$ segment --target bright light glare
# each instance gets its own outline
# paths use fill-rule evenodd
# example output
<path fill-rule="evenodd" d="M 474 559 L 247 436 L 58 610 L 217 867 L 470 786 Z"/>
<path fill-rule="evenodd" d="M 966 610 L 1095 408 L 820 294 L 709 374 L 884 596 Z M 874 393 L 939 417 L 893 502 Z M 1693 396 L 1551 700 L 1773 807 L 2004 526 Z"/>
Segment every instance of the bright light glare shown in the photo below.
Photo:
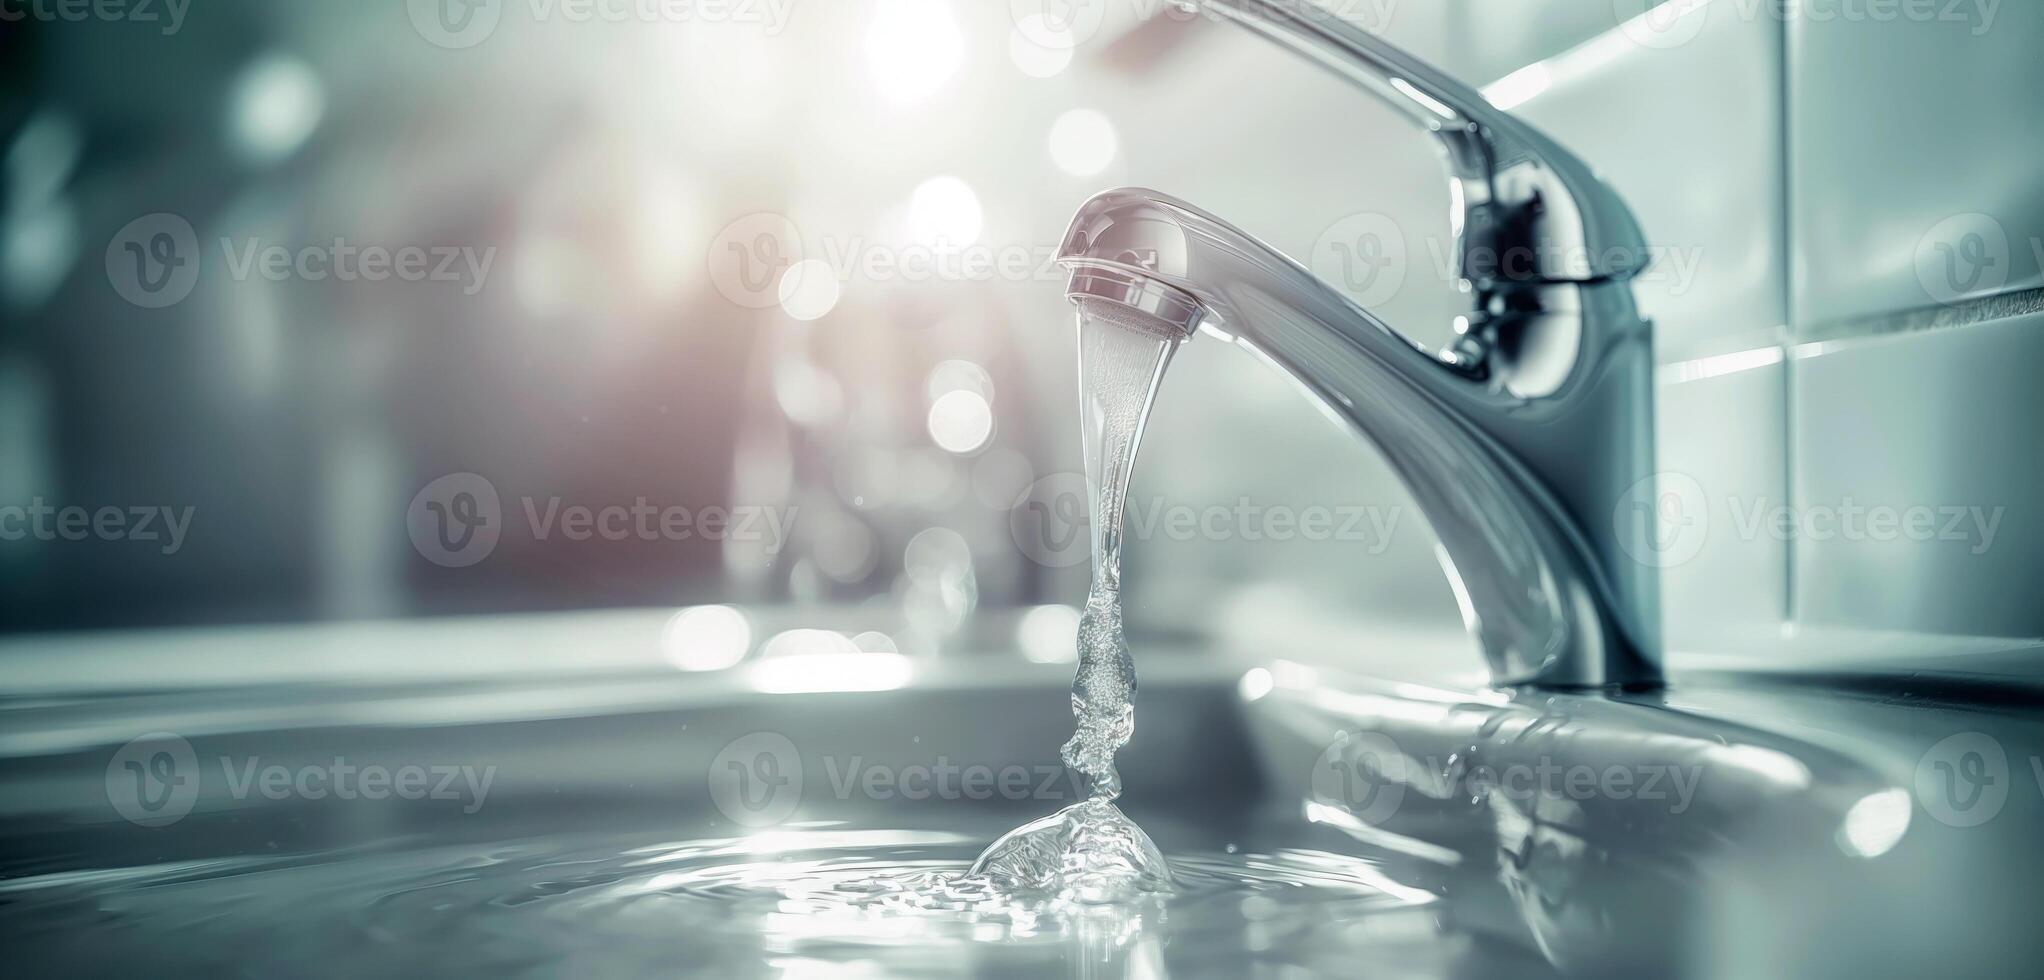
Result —
<path fill-rule="evenodd" d="M 752 687 L 766 693 L 779 694 L 892 690 L 906 685 L 912 676 L 912 661 L 899 653 L 861 650 L 859 643 L 839 632 L 816 629 L 795 629 L 776 634 L 763 645 L 761 654 L 747 675 Z"/>
<path fill-rule="evenodd" d="M 841 297 L 841 289 L 835 271 L 829 263 L 820 259 L 810 259 L 794 263 L 784 272 L 778 287 L 779 302 L 784 312 L 795 320 L 808 321 L 819 319 L 832 311 Z"/>
<path fill-rule="evenodd" d="M 1724 764 L 1739 767 L 1754 775 L 1770 780 L 1785 788 L 1796 790 L 1806 789 L 1811 785 L 1812 775 L 1808 767 L 1800 761 L 1781 751 L 1751 744 L 1712 746 L 1709 753 Z"/>
<path fill-rule="evenodd" d="M 271 54 L 252 64 L 237 80 L 231 97 L 230 130 L 234 147 L 245 159 L 257 163 L 272 163 L 288 157 L 308 139 L 325 113 L 324 91 L 314 71 L 299 58 Z"/>
<path fill-rule="evenodd" d="M 1067 605 L 1041 605 L 1033 608 L 1023 615 L 1017 626 L 1017 643 L 1024 657 L 1031 662 L 1049 664 L 1074 662 L 1076 658 L 1076 635 L 1081 617 L 1079 610 Z"/>
<path fill-rule="evenodd" d="M 963 64 L 964 42 L 947 4 L 939 0 L 881 0 L 866 37 L 866 51 L 870 73 L 884 98 L 900 107 L 923 100 L 943 87 Z"/>
<path fill-rule="evenodd" d="M 961 455 L 973 453 L 986 445 L 992 435 L 993 421 L 991 406 L 983 396 L 974 391 L 956 390 L 942 396 L 932 404 L 928 417 L 928 430 L 935 444 L 947 451 Z"/>
<path fill-rule="evenodd" d="M 682 609 L 670 618 L 663 629 L 661 640 L 662 651 L 668 662 L 685 671 L 709 671 L 727 669 L 741 661 L 750 648 L 751 628 L 745 616 L 733 607 L 711 605 Z"/>
<path fill-rule="evenodd" d="M 1515 71 L 1484 87 L 1481 93 L 1499 110 L 1511 110 L 1550 89 L 1553 80 L 1548 66 L 1543 62 L 1536 62 Z"/>
<path fill-rule="evenodd" d="M 1053 23 L 1042 14 L 1031 14 L 1021 20 L 1011 33 L 1009 43 L 1011 59 L 1022 72 L 1035 78 L 1051 78 L 1061 73 L 1073 62 L 1076 39 L 1068 27 Z"/>
<path fill-rule="evenodd" d="M 1900 842 L 1910 823 L 1912 802 L 1908 792 L 1900 788 L 1892 787 L 1864 797 L 1851 807 L 1840 830 L 1839 842 L 1843 850 L 1854 856 L 1871 859 L 1886 853 Z"/>
<path fill-rule="evenodd" d="M 916 241 L 928 244 L 958 247 L 970 245 L 977 241 L 983 229 L 984 215 L 979 197 L 969 184 L 954 176 L 939 176 L 923 182 L 912 194 L 907 221 L 908 234 Z"/>
<path fill-rule="evenodd" d="M 1118 135 L 1112 122 L 1100 111 L 1089 109 L 1074 109 L 1060 116 L 1053 125 L 1049 137 L 1049 149 L 1053 160 L 1060 169 L 1073 176 L 1086 177 L 1095 176 L 1106 170 L 1118 155 Z"/>
<path fill-rule="evenodd" d="M 1239 692 L 1244 701 L 1254 702 L 1268 695 L 1275 688 L 1275 680 L 1269 669 L 1258 667 L 1250 670 L 1244 674 L 1239 683 Z"/>
<path fill-rule="evenodd" d="M 787 654 L 763 659 L 752 667 L 749 678 L 754 688 L 764 693 L 777 694 L 878 691 L 898 689 L 906 685 L 912 677 L 912 664 L 908 657 L 895 653 L 851 652 Z"/>
<path fill-rule="evenodd" d="M 1783 358 L 1781 347 L 1775 346 L 1701 358 L 1664 366 L 1657 370 L 1657 379 L 1667 383 L 1682 383 L 1710 379 L 1780 363 Z"/>

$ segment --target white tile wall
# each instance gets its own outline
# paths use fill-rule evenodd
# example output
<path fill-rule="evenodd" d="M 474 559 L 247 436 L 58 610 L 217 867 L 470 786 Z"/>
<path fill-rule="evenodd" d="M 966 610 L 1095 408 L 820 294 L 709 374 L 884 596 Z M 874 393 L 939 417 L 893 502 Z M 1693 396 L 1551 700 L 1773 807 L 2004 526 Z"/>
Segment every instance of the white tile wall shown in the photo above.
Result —
<path fill-rule="evenodd" d="M 1783 365 L 1776 350 L 1770 356 L 1707 361 L 1689 370 L 1665 370 L 1656 396 L 1659 469 L 1668 477 L 1692 481 L 1702 491 L 1703 513 L 1677 516 L 1698 521 L 1699 546 L 1694 555 L 1662 569 L 1664 639 L 1672 654 L 1739 649 L 1778 632 L 1788 613 L 1787 549 L 1783 540 L 1747 532 L 1746 516 L 1755 509 L 1786 505 Z M 1686 553 L 1672 549 L 1666 556 L 1674 559 Z M 1674 486 L 1664 479 L 1664 495 Z"/>
<path fill-rule="evenodd" d="M 2044 389 L 2036 374 L 2044 360 L 2044 313 L 1979 325 L 1805 345 L 1791 358 L 1795 498 L 1808 524 L 1794 541 L 1795 608 L 1800 619 L 1813 624 L 1976 636 L 2044 637 L 2044 454 L 2036 428 L 2044 416 Z"/>
<path fill-rule="evenodd" d="M 1614 0 L 1610 2 L 1566 3 L 1550 2 L 1530 3 L 1525 0 L 1458 0 L 1443 4 L 1407 5 L 1434 8 L 1443 23 L 1443 41 L 1434 50 L 1408 46 L 1413 52 L 1475 84 L 1483 84 L 1540 59 L 1551 57 L 1612 30 L 1623 20 L 1657 0 Z"/>
<path fill-rule="evenodd" d="M 1597 169 L 1632 206 L 1650 244 L 1662 250 L 1635 287 L 1644 312 L 1655 320 L 1657 355 L 1665 363 L 1749 349 L 1773 343 L 1785 318 L 1786 291 L 1781 121 L 1781 23 L 1770 18 L 1743 19 L 1726 14 L 1736 5 L 1724 2 L 1696 7 L 1642 43 L 1624 31 L 1614 30 L 1543 62 L 1549 86 L 1521 102 L 1513 111 L 1542 128 Z M 1516 86 L 1508 81 L 1489 90 L 1511 96 Z"/>
<path fill-rule="evenodd" d="M 1799 20 L 1789 23 L 1792 235 L 1795 243 L 1794 319 L 1799 331 L 1835 333 L 1840 321 L 1924 307 L 1972 294 L 2043 285 L 2044 199 L 2044 131 L 2038 101 L 2044 90 L 2044 4 L 2029 0 L 1965 0 L 1924 5 L 1902 4 L 1900 16 Z M 1930 20 L 1907 15 L 1920 9 Z"/>
<path fill-rule="evenodd" d="M 2008 315 L 2039 307 L 2018 294 L 2044 283 L 2044 126 L 2038 126 L 2038 93 L 2044 90 L 2044 3 L 1983 1 L 1900 8 L 1898 16 L 1795 20 L 1788 25 L 1793 329 L 1803 343 L 1790 361 L 1792 485 L 1807 527 L 1792 543 L 1793 610 L 1804 623 L 1947 636 L 2034 637 L 2044 633 L 2044 466 L 2037 441 L 2044 402 L 2034 371 L 2044 358 L 2044 315 Z M 1987 321 L 1923 330 L 1928 321 Z M 1848 503 L 1869 510 L 1842 526 Z M 2000 320 L 1974 315 L 1991 306 Z"/>

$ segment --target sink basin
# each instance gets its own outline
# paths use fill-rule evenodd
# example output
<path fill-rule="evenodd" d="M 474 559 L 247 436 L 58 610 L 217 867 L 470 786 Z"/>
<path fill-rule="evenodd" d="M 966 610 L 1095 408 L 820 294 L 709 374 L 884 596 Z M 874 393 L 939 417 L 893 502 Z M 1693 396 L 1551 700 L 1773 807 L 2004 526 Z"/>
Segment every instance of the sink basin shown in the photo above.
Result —
<path fill-rule="evenodd" d="M 595 973 L 662 970 L 744 976 L 1088 973 L 1190 976 L 1384 971 L 1399 976 L 1707 975 L 1892 976 L 1963 962 L 1969 975 L 2024 975 L 2040 950 L 2025 922 L 2044 863 L 2033 840 L 2041 803 L 2027 762 L 2039 725 L 2029 709 L 1870 688 L 1849 697 L 1722 677 L 1626 697 L 1449 691 L 1277 664 L 1252 669 L 1203 651 L 1145 644 L 1137 733 L 1122 757 L 1127 811 L 1169 856 L 1181 892 L 1145 906 L 1057 916 L 910 907 L 870 882 L 955 874 L 994 836 L 1079 798 L 1055 753 L 1070 729 L 1067 665 L 1031 663 L 990 641 L 985 650 L 918 659 L 884 689 L 776 693 L 750 668 L 687 676 L 613 652 L 550 670 L 438 672 L 385 683 L 331 670 L 315 680 L 185 686 L 41 682 L 4 702 L 0 927 L 15 958 L 38 974 L 100 973 L 146 963 L 158 974 Z M 2007 750 L 1997 819 L 1962 828 L 1918 790 L 1915 772 L 1951 734 L 1979 733 Z M 361 655 L 425 661 L 433 650 L 498 642 L 503 622 L 381 630 Z M 310 628 L 268 638 L 346 650 L 349 634 Z M 124 657 L 190 638 L 140 635 L 109 645 Z M 536 619 L 512 629 L 525 637 L 557 635 Z"/>

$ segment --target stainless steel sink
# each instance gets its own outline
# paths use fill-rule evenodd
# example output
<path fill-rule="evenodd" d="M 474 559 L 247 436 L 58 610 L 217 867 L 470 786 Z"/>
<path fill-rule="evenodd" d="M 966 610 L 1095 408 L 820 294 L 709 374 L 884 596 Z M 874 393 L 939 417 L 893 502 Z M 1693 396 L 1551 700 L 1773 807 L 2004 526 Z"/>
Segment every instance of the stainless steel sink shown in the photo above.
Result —
<path fill-rule="evenodd" d="M 870 915 L 852 922 L 817 913 L 798 886 L 866 867 L 953 867 L 1000 832 L 1077 798 L 1055 755 L 1070 726 L 1067 665 L 1030 663 L 989 638 L 985 648 L 916 661 L 891 690 L 768 693 L 751 665 L 687 677 L 616 650 L 540 670 L 534 649 L 506 651 L 528 667 L 509 675 L 481 664 L 379 685 L 361 677 L 147 690 L 88 670 L 5 701 L 0 926 L 17 961 L 54 974 L 101 972 L 147 962 L 156 973 L 560 972 L 694 968 L 767 977 L 837 969 L 936 975 L 1078 972 L 1187 976 L 1383 968 L 1408 976 L 1918 976 L 1962 963 L 1968 975 L 2028 976 L 2044 945 L 2028 927 L 2044 863 L 2034 832 L 2044 808 L 2032 766 L 2044 723 L 2009 691 L 1902 677 L 1829 678 L 1824 688 L 1745 675 L 1680 676 L 1664 691 L 1624 695 L 1458 691 L 1333 673 L 1281 660 L 1256 668 L 1200 650 L 1146 643 L 1136 736 L 1125 751 L 1126 805 L 1191 882 L 1218 880 L 1211 868 L 1270 870 L 1263 888 L 1191 887 L 1187 898 L 1137 916 L 1058 925 Z M 545 617 L 385 629 L 360 657 L 423 660 L 520 636 L 632 635 L 636 614 L 613 614 L 558 632 Z M 80 667 L 190 639 L 161 633 L 70 649 Z M 329 645 L 351 634 L 311 626 L 264 635 L 281 646 Z M 1998 812 L 1983 822 L 1940 788 L 1945 777 Z M 745 876 L 770 876 L 781 890 L 762 912 Z M 355 778 L 350 799 L 325 783 L 344 765 Z M 164 775 L 194 777 L 190 797 L 173 799 Z M 1967 755 L 1983 744 L 2003 752 L 1981 771 Z M 151 769 L 158 755 L 182 745 L 168 773 Z"/>

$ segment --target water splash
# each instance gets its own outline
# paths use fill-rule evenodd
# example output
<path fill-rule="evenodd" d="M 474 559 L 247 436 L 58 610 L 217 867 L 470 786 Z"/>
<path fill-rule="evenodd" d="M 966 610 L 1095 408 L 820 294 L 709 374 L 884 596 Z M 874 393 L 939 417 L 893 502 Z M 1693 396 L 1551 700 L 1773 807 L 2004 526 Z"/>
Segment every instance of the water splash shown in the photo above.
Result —
<path fill-rule="evenodd" d="M 1169 893 L 1172 883 L 1166 862 L 1150 838 L 1110 801 L 1095 797 L 1011 831 L 986 850 L 973 865 L 968 875 L 992 881 L 1016 893 L 1046 897 L 1059 902 L 1083 904 L 1111 903 L 1142 894 Z"/>

